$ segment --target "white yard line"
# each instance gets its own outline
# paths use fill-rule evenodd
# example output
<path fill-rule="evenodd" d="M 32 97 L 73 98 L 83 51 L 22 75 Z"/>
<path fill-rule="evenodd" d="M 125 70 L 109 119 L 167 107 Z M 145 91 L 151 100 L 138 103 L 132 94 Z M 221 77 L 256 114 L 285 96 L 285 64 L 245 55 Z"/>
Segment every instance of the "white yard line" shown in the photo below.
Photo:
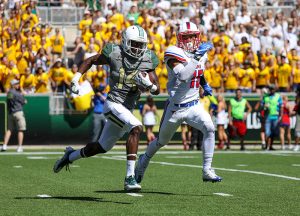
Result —
<path fill-rule="evenodd" d="M 22 168 L 22 166 L 18 165 L 16 165 L 12 167 L 16 168 Z"/>
<path fill-rule="evenodd" d="M 254 174 L 268 176 L 276 177 L 286 179 L 300 181 L 300 178 L 288 176 L 276 174 L 263 172 L 258 171 L 246 170 L 231 169 L 225 168 L 220 168 L 212 167 L 216 170 L 219 170 L 233 172 L 238 172 Z M 158 164 L 162 165 L 173 166 L 185 167 L 198 168 L 203 168 L 203 167 L 199 165 L 183 164 L 172 163 L 168 162 L 150 161 L 150 163 Z M 101 158 L 116 160 L 125 160 L 120 158 L 115 158 L 114 156 L 110 157 L 108 156 L 104 156 Z"/>
<path fill-rule="evenodd" d="M 27 159 L 39 160 L 44 159 L 50 159 L 48 157 L 40 156 L 28 156 Z"/>
<path fill-rule="evenodd" d="M 244 167 L 249 166 L 245 164 L 238 164 L 235 166 Z"/>
<path fill-rule="evenodd" d="M 184 159 L 197 158 L 194 156 L 166 156 L 166 158 L 175 159 Z"/>
<path fill-rule="evenodd" d="M 143 197 L 143 195 L 135 193 L 126 193 L 127 195 L 135 197 Z"/>
<path fill-rule="evenodd" d="M 70 165 L 71 168 L 79 168 L 81 166 L 77 165 Z"/>
<path fill-rule="evenodd" d="M 223 193 L 212 193 L 215 195 L 224 196 L 227 197 L 232 196 L 234 195 Z"/>
<path fill-rule="evenodd" d="M 299 167 L 300 167 L 300 164 L 292 164 L 292 166 Z"/>
<path fill-rule="evenodd" d="M 44 198 L 50 198 L 52 196 L 45 194 L 40 194 L 42 195 L 37 195 L 37 197 Z"/>

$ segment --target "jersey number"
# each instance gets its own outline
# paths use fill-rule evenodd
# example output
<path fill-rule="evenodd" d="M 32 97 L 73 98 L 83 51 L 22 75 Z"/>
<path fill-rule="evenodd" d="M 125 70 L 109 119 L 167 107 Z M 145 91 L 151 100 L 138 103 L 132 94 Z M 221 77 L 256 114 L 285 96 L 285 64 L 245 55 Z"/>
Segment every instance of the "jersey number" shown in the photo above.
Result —
<path fill-rule="evenodd" d="M 196 68 L 196 71 L 195 69 L 193 77 L 191 81 L 190 88 L 199 88 L 200 84 L 200 80 L 202 73 L 203 75 L 203 70 L 198 68 Z"/>
<path fill-rule="evenodd" d="M 119 73 L 119 81 L 117 85 L 118 89 L 123 89 L 124 84 L 125 85 L 131 88 L 137 87 L 136 86 L 136 85 L 133 79 L 133 78 L 138 72 L 138 70 L 134 71 L 131 73 L 127 75 L 126 74 L 124 68 L 122 68 L 124 67 L 120 68 Z"/>

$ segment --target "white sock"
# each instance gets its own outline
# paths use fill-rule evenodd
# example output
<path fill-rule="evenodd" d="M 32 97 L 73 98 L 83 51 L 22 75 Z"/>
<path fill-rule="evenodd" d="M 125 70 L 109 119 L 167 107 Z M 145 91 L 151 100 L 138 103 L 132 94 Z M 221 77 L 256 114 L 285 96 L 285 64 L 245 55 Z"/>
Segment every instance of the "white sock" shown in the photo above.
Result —
<path fill-rule="evenodd" d="M 211 167 L 213 155 L 214 154 L 215 140 L 214 133 L 212 132 L 208 132 L 208 134 L 204 134 L 203 143 L 203 170 L 210 169 Z"/>
<path fill-rule="evenodd" d="M 127 160 L 127 172 L 126 177 L 133 176 L 134 176 L 135 162 L 135 160 Z"/>
<path fill-rule="evenodd" d="M 3 145 L 2 148 L 3 150 L 7 150 L 7 145 Z"/>
<path fill-rule="evenodd" d="M 80 155 L 81 150 L 77 150 L 73 152 L 69 155 L 69 161 L 72 162 L 81 158 L 82 158 L 81 153 Z"/>

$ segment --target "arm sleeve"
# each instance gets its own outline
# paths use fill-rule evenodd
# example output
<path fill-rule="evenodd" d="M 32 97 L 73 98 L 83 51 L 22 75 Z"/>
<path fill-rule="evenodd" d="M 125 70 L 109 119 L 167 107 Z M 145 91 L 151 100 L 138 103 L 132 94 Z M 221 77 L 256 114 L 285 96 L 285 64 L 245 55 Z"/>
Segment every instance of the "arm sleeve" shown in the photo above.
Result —
<path fill-rule="evenodd" d="M 180 81 L 184 82 L 188 80 L 194 76 L 195 69 L 196 69 L 198 65 L 202 64 L 204 65 L 207 60 L 207 53 L 204 53 L 206 54 L 202 56 L 199 61 L 198 61 L 194 59 L 190 59 L 192 60 L 188 63 L 184 65 L 183 64 L 179 64 L 173 68 L 175 75 Z M 206 85 L 206 81 L 202 73 L 201 77 L 203 77 Z"/>
<path fill-rule="evenodd" d="M 180 81 L 185 82 L 191 78 L 194 74 L 194 72 L 198 64 L 198 61 L 194 59 L 192 59 L 189 63 L 185 65 L 181 64 L 176 65 L 173 69 L 175 75 Z"/>

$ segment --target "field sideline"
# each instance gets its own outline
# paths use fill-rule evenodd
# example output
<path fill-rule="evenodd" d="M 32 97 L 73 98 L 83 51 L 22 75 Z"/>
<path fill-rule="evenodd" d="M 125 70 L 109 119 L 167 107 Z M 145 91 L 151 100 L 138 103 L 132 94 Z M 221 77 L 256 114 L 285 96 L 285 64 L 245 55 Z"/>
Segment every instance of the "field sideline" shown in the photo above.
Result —
<path fill-rule="evenodd" d="M 0 194 L 0 215 L 130 215 L 139 215 L 143 214 L 150 215 L 241 215 L 299 215 L 300 207 L 300 154 L 289 151 L 266 152 L 262 151 L 217 151 L 215 155 L 213 165 L 217 173 L 225 179 L 220 183 L 203 183 L 201 179 L 201 153 L 194 151 L 186 152 L 175 150 L 167 150 L 161 151 L 153 159 L 142 183 L 142 191 L 135 193 L 124 193 L 123 188 L 123 181 L 125 174 L 125 150 L 115 150 L 104 155 L 99 155 L 92 158 L 78 161 L 71 165 L 71 172 L 62 171 L 56 175 L 52 171 L 52 167 L 55 161 L 62 155 L 62 151 L 57 149 L 49 150 L 34 149 L 36 150 L 28 150 L 21 154 L 11 150 L 0 154 L 1 189 Z"/>

